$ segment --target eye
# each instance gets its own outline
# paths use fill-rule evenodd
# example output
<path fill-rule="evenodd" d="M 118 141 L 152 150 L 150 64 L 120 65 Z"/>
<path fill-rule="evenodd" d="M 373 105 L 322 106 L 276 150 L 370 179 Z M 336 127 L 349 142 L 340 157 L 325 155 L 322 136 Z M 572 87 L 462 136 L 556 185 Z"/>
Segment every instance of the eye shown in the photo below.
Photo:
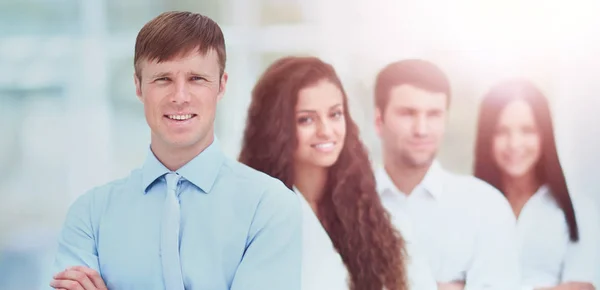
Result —
<path fill-rule="evenodd" d="M 412 110 L 404 109 L 400 109 L 396 111 L 396 112 L 398 116 L 408 117 L 414 115 L 414 111 Z"/>
<path fill-rule="evenodd" d="M 205 78 L 198 76 L 192 76 L 191 79 L 193 81 L 207 80 Z"/>
<path fill-rule="evenodd" d="M 157 78 L 153 81 L 158 82 L 164 82 L 169 81 L 169 78 L 167 77 L 159 77 L 161 78 Z"/>
<path fill-rule="evenodd" d="M 313 118 L 308 116 L 303 116 L 298 118 L 298 123 L 301 124 L 309 124 L 313 122 Z"/>
<path fill-rule="evenodd" d="M 535 128 L 532 126 L 524 126 L 526 127 L 522 128 L 522 132 L 526 134 L 535 134 L 537 133 L 536 128 Z"/>
<path fill-rule="evenodd" d="M 438 110 L 434 111 L 429 112 L 428 116 L 429 115 L 431 117 L 440 117 L 442 114 L 442 112 Z"/>
<path fill-rule="evenodd" d="M 503 136 L 508 134 L 509 133 L 509 129 L 507 127 L 503 126 L 499 127 L 498 127 L 495 132 L 495 135 L 499 136 Z"/>
<path fill-rule="evenodd" d="M 337 111 L 331 114 L 331 117 L 335 119 L 339 119 L 344 116 L 343 112 L 340 110 L 341 111 Z"/>

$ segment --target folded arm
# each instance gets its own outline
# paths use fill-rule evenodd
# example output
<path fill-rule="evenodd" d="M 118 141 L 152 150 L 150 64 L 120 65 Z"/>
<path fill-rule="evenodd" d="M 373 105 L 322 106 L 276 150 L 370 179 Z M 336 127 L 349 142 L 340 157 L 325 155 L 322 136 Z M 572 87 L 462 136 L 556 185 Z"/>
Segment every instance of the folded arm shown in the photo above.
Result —
<path fill-rule="evenodd" d="M 73 266 L 85 266 L 94 270 L 99 271 L 98 255 L 95 240 L 95 233 L 92 218 L 92 194 L 84 194 L 73 203 L 69 209 L 58 240 L 58 246 L 54 266 L 54 272 L 57 273 Z"/>

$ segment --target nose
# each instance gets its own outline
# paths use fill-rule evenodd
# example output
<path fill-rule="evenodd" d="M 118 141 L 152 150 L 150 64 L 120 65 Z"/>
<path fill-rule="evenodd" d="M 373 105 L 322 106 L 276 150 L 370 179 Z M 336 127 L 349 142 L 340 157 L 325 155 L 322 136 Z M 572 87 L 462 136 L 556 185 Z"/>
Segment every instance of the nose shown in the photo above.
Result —
<path fill-rule="evenodd" d="M 174 82 L 174 90 L 171 97 L 171 102 L 175 104 L 182 104 L 189 103 L 190 99 L 190 94 L 189 85 L 186 80 L 182 80 L 181 79 Z"/>
<path fill-rule="evenodd" d="M 523 138 L 522 134 L 520 134 L 516 132 L 511 132 L 511 134 L 509 134 L 508 143 L 510 149 L 518 149 L 522 144 Z"/>
<path fill-rule="evenodd" d="M 317 127 L 317 135 L 320 137 L 328 137 L 332 134 L 333 128 L 332 124 L 331 124 L 327 121 L 319 121 Z"/>
<path fill-rule="evenodd" d="M 427 135 L 429 130 L 429 126 L 427 118 L 428 117 L 423 114 L 421 114 L 415 117 L 413 132 L 414 131 L 415 136 L 425 136 Z"/>

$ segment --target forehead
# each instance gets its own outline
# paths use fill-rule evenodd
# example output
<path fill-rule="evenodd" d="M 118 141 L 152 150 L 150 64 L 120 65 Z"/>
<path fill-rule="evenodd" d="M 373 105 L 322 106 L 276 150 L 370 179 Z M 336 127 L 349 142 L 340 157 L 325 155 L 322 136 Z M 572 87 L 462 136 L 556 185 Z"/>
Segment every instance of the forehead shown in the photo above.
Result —
<path fill-rule="evenodd" d="M 343 103 L 344 98 L 341 90 L 334 84 L 328 81 L 321 81 L 316 84 L 299 90 L 297 105 L 297 109 L 311 109 L 315 110 L 320 109 L 327 109 L 333 106 Z"/>
<path fill-rule="evenodd" d="M 410 85 L 404 84 L 392 88 L 389 94 L 388 106 L 393 107 L 404 107 L 416 109 L 445 109 L 447 105 L 447 97 L 445 93 L 441 92 L 432 92 Z"/>
<path fill-rule="evenodd" d="M 525 100 L 520 99 L 509 102 L 502 110 L 499 117 L 499 123 L 505 125 L 516 124 L 514 125 L 526 123 L 530 124 L 535 122 L 532 108 Z"/>
<path fill-rule="evenodd" d="M 198 71 L 206 73 L 219 73 L 219 68 L 218 55 L 215 50 L 211 49 L 204 54 L 197 50 L 193 50 L 187 53 L 179 55 L 163 61 L 143 59 L 139 61 L 139 68 L 142 75 L 152 74 L 158 72 Z"/>

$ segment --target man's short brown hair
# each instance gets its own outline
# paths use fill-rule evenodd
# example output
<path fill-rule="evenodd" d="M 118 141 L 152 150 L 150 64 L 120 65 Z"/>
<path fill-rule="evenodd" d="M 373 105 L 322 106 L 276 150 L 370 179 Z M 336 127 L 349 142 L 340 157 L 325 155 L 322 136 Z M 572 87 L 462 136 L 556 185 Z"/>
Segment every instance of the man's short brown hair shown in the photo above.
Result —
<path fill-rule="evenodd" d="M 444 93 L 447 98 L 447 104 L 450 105 L 451 89 L 448 78 L 440 68 L 431 62 L 419 59 L 408 59 L 389 64 L 379 72 L 376 79 L 375 90 L 375 106 L 383 112 L 387 107 L 392 89 L 401 85 L 410 85 L 420 89 L 435 93 Z"/>
<path fill-rule="evenodd" d="M 222 75 L 225 69 L 226 57 L 225 43 L 223 34 L 218 24 L 208 17 L 197 13 L 187 12 L 178 12 L 175 11 L 163 13 L 144 25 L 138 34 L 136 39 L 134 61 L 135 72 L 137 77 L 141 79 L 140 68 L 140 61 L 145 60 L 163 62 L 189 53 L 196 48 L 199 53 L 204 55 L 213 49 L 217 53 L 220 69 L 220 75 Z"/>

